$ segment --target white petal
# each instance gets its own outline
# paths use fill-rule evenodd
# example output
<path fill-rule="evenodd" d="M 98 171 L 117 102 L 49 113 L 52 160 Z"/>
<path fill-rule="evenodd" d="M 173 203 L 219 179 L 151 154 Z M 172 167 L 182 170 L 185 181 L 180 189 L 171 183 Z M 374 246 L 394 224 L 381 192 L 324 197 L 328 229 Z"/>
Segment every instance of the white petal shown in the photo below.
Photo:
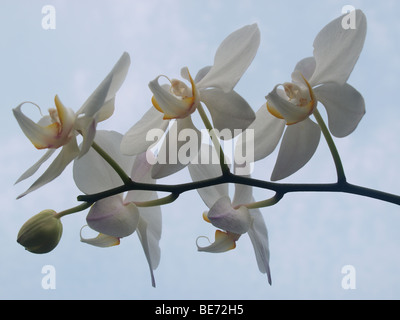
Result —
<path fill-rule="evenodd" d="M 22 194 L 17 197 L 20 198 L 50 182 L 59 176 L 64 170 L 68 165 L 70 163 L 79 155 L 79 150 L 75 137 L 70 142 L 62 147 L 61 151 L 48 168 L 31 186 L 29 189 Z"/>
<path fill-rule="evenodd" d="M 97 201 L 91 208 L 86 219 L 90 228 L 101 233 L 111 236 L 120 238 L 128 236 L 135 231 L 139 221 L 139 209 L 132 203 L 125 205 L 123 204 L 122 195 L 116 195 Z"/>
<path fill-rule="evenodd" d="M 78 188 L 85 194 L 92 194 L 107 190 L 119 186 L 123 184 L 122 180 L 112 167 L 93 149 L 90 149 L 85 155 L 74 162 L 73 173 L 74 180 Z M 122 169 L 129 175 L 134 159 L 133 157 L 122 155 L 119 148 L 122 137 L 122 134 L 112 131 L 98 131 L 95 140 L 98 145 L 117 162 Z"/>
<path fill-rule="evenodd" d="M 201 133 L 194 125 L 190 116 L 183 119 L 177 119 L 170 128 L 161 147 L 157 156 L 157 163 L 154 164 L 152 171 L 152 177 L 155 179 L 159 179 L 170 175 L 179 171 L 187 166 L 193 158 L 195 158 L 201 145 Z"/>
<path fill-rule="evenodd" d="M 316 67 L 316 62 L 314 57 L 307 57 L 309 58 L 305 58 L 299 61 L 295 67 L 294 72 L 294 74 L 297 74 L 299 71 L 303 77 L 308 81 L 310 79 L 314 72 Z"/>
<path fill-rule="evenodd" d="M 122 85 L 127 75 L 129 68 L 131 62 L 129 54 L 126 52 L 124 52 L 113 68 L 108 76 L 108 77 L 111 76 L 112 78 L 111 84 L 106 98 L 106 103 L 115 97 L 115 95 Z"/>
<path fill-rule="evenodd" d="M 121 86 L 125 79 L 130 65 L 130 59 L 129 54 L 125 52 L 120 58 L 106 77 L 95 90 L 82 106 L 80 110 L 76 114 L 85 114 L 85 116 L 90 117 L 94 116 L 99 110 L 105 106 L 109 109 L 111 105 L 107 105 L 114 99 L 115 95 Z"/>
<path fill-rule="evenodd" d="M 204 67 L 198 71 L 194 80 L 196 84 L 209 72 L 212 67 L 213 66 L 208 66 Z"/>
<path fill-rule="evenodd" d="M 202 144 L 196 163 L 196 164 L 191 163 L 188 167 L 192 180 L 195 182 L 217 177 L 222 175 L 221 168 L 219 162 L 213 163 L 210 158 L 218 159 L 215 150 L 212 146 L 206 144 Z M 202 199 L 209 208 L 213 206 L 216 201 L 222 197 L 229 195 L 228 190 L 228 184 L 221 184 L 203 188 L 197 189 L 198 192 Z"/>
<path fill-rule="evenodd" d="M 365 113 L 365 103 L 361 94 L 355 89 L 347 83 L 341 86 L 335 83 L 329 83 L 322 85 L 315 88 L 314 92 L 318 99 L 325 107 L 327 111 L 329 128 L 332 134 L 337 137 L 344 137 L 353 132 L 364 115 Z"/>
<path fill-rule="evenodd" d="M 18 183 L 28 178 L 34 174 L 40 167 L 43 163 L 47 161 L 56 150 L 57 149 L 48 149 L 42 157 L 31 167 L 23 173 L 15 183 Z"/>
<path fill-rule="evenodd" d="M 86 154 L 91 147 L 95 137 L 96 133 L 97 121 L 97 117 L 88 117 L 84 116 L 77 119 L 75 125 L 76 130 L 81 133 L 83 139 L 81 144 L 80 147 L 80 154 L 79 156 L 81 157 Z"/>
<path fill-rule="evenodd" d="M 216 227 L 232 233 L 239 234 L 246 233 L 249 229 L 252 222 L 251 217 L 247 208 L 242 206 L 237 209 L 233 208 L 229 197 L 222 197 L 211 207 L 209 213 L 208 211 L 207 217 L 212 224 Z"/>
<path fill-rule="evenodd" d="M 270 255 L 269 246 L 268 234 L 266 226 L 262 215 L 259 209 L 251 209 L 250 213 L 253 219 L 253 223 L 248 232 L 250 238 L 253 246 L 256 257 L 257 262 L 260 272 L 267 274 L 269 284 L 272 284 L 271 274 L 269 264 L 269 259 Z"/>
<path fill-rule="evenodd" d="M 82 115 L 83 113 L 84 117 L 92 118 L 101 108 L 106 102 L 106 98 L 111 85 L 112 78 L 110 77 L 106 77 L 100 85 L 91 95 L 85 102 L 77 113 L 77 115 Z"/>
<path fill-rule="evenodd" d="M 159 246 L 159 242 L 161 237 L 161 227 L 162 223 L 161 218 L 161 211 L 160 207 L 153 207 L 151 208 L 140 208 L 140 218 L 137 230 L 138 235 L 144 251 L 149 267 L 151 275 L 152 285 L 155 288 L 155 280 L 153 271 L 158 267 L 160 261 L 161 251 Z"/>
<path fill-rule="evenodd" d="M 225 129 L 231 130 L 227 137 L 224 137 L 224 134 L 220 136 L 227 141 L 230 136 L 232 138 L 248 127 L 255 119 L 255 113 L 247 102 L 238 94 L 234 90 L 227 93 L 219 89 L 209 89 L 200 91 L 200 98 L 202 102 L 204 102 L 210 112 L 214 127 L 221 132 Z"/>
<path fill-rule="evenodd" d="M 265 104 L 256 112 L 256 119 L 238 139 L 235 148 L 235 159 L 243 158 L 242 155 L 246 149 L 245 158 L 250 159 L 252 158 L 257 161 L 266 157 L 274 151 L 282 136 L 286 124 L 285 120 L 279 119 L 269 113 Z"/>
<path fill-rule="evenodd" d="M 318 125 L 308 118 L 307 119 L 296 124 L 288 126 L 284 134 L 278 156 L 271 178 L 272 181 L 280 180 L 289 176 L 297 171 L 305 165 L 312 157 L 319 143 L 321 131 Z"/>
<path fill-rule="evenodd" d="M 105 103 L 101 108 L 96 114 L 96 118 L 97 122 L 100 122 L 105 120 L 109 118 L 113 115 L 115 108 L 115 95 L 114 97 L 107 101 Z"/>
<path fill-rule="evenodd" d="M 241 205 L 245 205 L 254 202 L 253 195 L 253 191 L 251 186 L 239 184 L 235 184 L 235 189 L 234 196 L 232 201 L 232 205 L 233 207 L 237 207 Z"/>
<path fill-rule="evenodd" d="M 97 123 L 105 120 L 113 114 L 114 110 L 115 95 L 121 86 L 126 77 L 130 63 L 130 56 L 125 52 L 121 57 L 112 70 L 86 101 L 77 113 L 78 118 L 75 124 L 75 129 L 81 133 L 83 137 L 83 142 L 81 146 L 81 151 L 80 156 L 83 156 L 89 149 L 95 136 Z"/>
<path fill-rule="evenodd" d="M 128 131 L 123 137 L 121 144 L 121 150 L 123 154 L 132 155 L 136 155 L 144 152 L 149 149 L 152 145 L 156 143 L 153 138 L 160 136 L 165 132 L 169 124 L 169 120 L 163 120 L 163 114 L 153 107 L 148 110 L 143 117 L 132 127 Z"/>
<path fill-rule="evenodd" d="M 345 29 L 341 23 L 346 16 L 342 16 L 332 21 L 321 30 L 315 39 L 314 44 L 314 55 L 316 62 L 316 68 L 314 73 L 309 82 L 314 87 L 315 85 L 330 82 L 335 82 L 339 84 L 344 84 L 349 77 L 360 54 L 363 47 L 366 34 L 367 24 L 365 15 L 360 9 L 354 12 L 356 18 L 355 29 Z"/>
<path fill-rule="evenodd" d="M 260 44 L 260 32 L 257 24 L 253 24 L 244 27 L 230 34 L 221 44 L 217 50 L 214 61 L 214 64 L 207 74 L 198 82 L 198 88 L 204 88 L 215 87 L 221 89 L 226 92 L 231 91 L 240 79 L 253 60 Z"/>
<path fill-rule="evenodd" d="M 82 230 L 85 226 L 81 228 L 80 236 L 81 242 L 82 242 L 98 247 L 104 248 L 117 245 L 121 244 L 119 238 L 115 237 L 114 237 L 100 233 L 97 236 L 93 238 L 84 238 L 82 235 Z"/>

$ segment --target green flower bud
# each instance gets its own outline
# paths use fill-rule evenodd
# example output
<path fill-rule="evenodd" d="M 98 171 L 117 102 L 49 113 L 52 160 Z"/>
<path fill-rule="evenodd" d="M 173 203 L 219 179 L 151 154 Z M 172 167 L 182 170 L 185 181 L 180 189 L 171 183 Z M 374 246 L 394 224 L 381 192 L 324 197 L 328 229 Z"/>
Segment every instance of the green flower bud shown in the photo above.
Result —
<path fill-rule="evenodd" d="M 37 214 L 24 223 L 18 234 L 17 241 L 20 244 L 25 247 L 25 249 L 33 253 L 41 254 L 51 252 L 57 245 L 61 237 L 63 228 L 60 219 L 56 215 L 56 211 L 48 209 Z"/>

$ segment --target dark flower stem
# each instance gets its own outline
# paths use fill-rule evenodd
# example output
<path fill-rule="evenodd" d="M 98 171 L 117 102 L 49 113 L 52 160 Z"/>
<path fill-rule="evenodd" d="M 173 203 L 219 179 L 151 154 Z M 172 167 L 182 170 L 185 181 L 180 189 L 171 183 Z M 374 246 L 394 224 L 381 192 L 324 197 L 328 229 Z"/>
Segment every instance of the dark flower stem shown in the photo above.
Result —
<path fill-rule="evenodd" d="M 395 204 L 400 205 L 400 196 L 380 191 L 351 184 L 346 181 L 340 181 L 336 183 L 316 184 L 298 184 L 276 183 L 236 175 L 229 172 L 218 177 L 200 181 L 175 185 L 157 184 L 151 184 L 139 183 L 132 181 L 120 186 L 100 193 L 89 195 L 82 195 L 78 196 L 78 201 L 93 203 L 101 199 L 117 194 L 132 190 L 141 190 L 165 192 L 173 194 L 174 198 L 185 192 L 215 185 L 227 183 L 233 183 L 246 185 L 268 190 L 275 191 L 276 203 L 282 199 L 285 194 L 293 192 L 335 192 L 353 194 L 367 197 Z"/>

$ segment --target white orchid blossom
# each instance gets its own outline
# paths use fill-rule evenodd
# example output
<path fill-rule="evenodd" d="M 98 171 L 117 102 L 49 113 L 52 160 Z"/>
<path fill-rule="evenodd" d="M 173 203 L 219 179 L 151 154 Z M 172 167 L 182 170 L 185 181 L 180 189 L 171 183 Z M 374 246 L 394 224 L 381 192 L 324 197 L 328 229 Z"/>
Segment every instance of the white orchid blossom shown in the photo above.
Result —
<path fill-rule="evenodd" d="M 115 96 L 126 77 L 130 63 L 130 58 L 128 53 L 124 53 L 107 76 L 76 113 L 71 109 L 64 106 L 57 95 L 55 98 L 55 109 L 49 109 L 49 115 L 43 117 L 36 123 L 26 116 L 22 111 L 22 107 L 26 102 L 19 104 L 13 111 L 15 117 L 24 133 L 37 149 L 48 149 L 41 159 L 31 167 L 18 179 L 16 183 L 31 177 L 41 166 L 45 162 L 52 156 L 57 149 L 61 149 L 58 155 L 43 174 L 33 183 L 29 189 L 19 196 L 19 198 L 37 189 L 51 181 L 60 175 L 69 163 L 70 163 L 76 158 L 82 156 L 89 150 L 96 132 L 96 127 L 98 122 L 105 120 L 113 114 Z M 76 138 L 77 134 L 81 134 L 83 138 L 83 142 L 79 148 Z"/>
<path fill-rule="evenodd" d="M 209 209 L 208 212 L 203 213 L 203 218 L 221 230 L 216 230 L 215 235 L 215 241 L 208 246 L 204 247 L 197 245 L 199 251 L 215 253 L 221 253 L 235 248 L 238 240 L 243 234 L 247 233 L 251 240 L 260 272 L 266 273 L 270 284 L 272 283 L 269 265 L 269 251 L 268 232 L 263 218 L 259 209 L 249 209 L 245 206 L 255 202 L 252 193 L 252 187 L 243 185 L 235 185 L 235 191 L 232 202 L 229 196 L 228 184 L 222 184 L 209 187 L 198 189 L 200 196 Z M 193 181 L 199 181 L 220 176 L 222 172 L 220 166 L 216 164 L 201 164 L 203 165 L 190 164 L 188 167 Z M 215 151 L 209 150 L 210 146 L 202 144 L 200 152 L 206 152 L 208 155 Z M 197 239 L 203 238 L 207 238 L 202 236 Z"/>
<path fill-rule="evenodd" d="M 201 69 L 193 80 L 188 67 L 182 68 L 181 75 L 188 83 L 160 75 L 148 84 L 153 94 L 152 102 L 153 106 L 138 123 L 133 126 L 125 135 L 121 145 L 122 152 L 131 155 L 142 153 L 153 145 L 155 141 L 147 139 L 148 132 L 153 129 L 167 130 L 170 120 L 176 119 L 171 130 L 175 130 L 178 134 L 188 128 L 197 135 L 197 147 L 200 147 L 201 137 L 200 131 L 193 124 L 191 114 L 204 102 L 210 113 L 214 128 L 220 131 L 228 129 L 235 133 L 234 129 L 245 129 L 255 120 L 255 114 L 246 101 L 237 93 L 233 89 L 254 58 L 260 44 L 260 32 L 257 25 L 253 24 L 244 27 L 230 34 L 220 45 L 215 55 L 213 66 Z M 166 162 L 166 164 L 155 164 L 153 171 L 153 177 L 161 178 L 182 169 L 187 164 Z M 174 146 L 168 145 L 170 138 L 168 133 L 160 150 L 168 155 L 171 149 L 178 150 L 186 141 L 179 138 L 171 142 Z M 159 80 L 164 77 L 169 84 L 160 85 Z"/>
<path fill-rule="evenodd" d="M 318 101 L 323 104 L 327 112 L 329 130 L 335 137 L 344 137 L 353 132 L 365 113 L 364 99 L 359 92 L 347 83 L 349 77 L 351 73 L 363 47 L 367 27 L 366 18 L 362 11 L 356 9 L 355 13 L 356 19 L 355 29 L 343 29 L 342 24 L 343 17 L 337 18 L 324 27 L 317 36 L 314 42 L 314 56 L 301 60 L 296 66 L 292 76 L 292 81 L 277 85 L 266 97 L 267 101 L 256 113 L 256 119 L 249 129 L 254 129 L 255 141 L 254 161 L 259 160 L 269 155 L 275 148 L 283 136 L 276 164 L 272 173 L 271 180 L 279 180 L 287 177 L 294 173 L 306 164 L 313 155 L 319 143 L 321 132 L 320 127 L 309 118 L 317 109 Z M 244 135 L 238 142 L 238 147 L 247 142 Z"/>
<path fill-rule="evenodd" d="M 89 227 L 100 234 L 94 238 L 84 238 L 81 234 L 81 241 L 99 247 L 107 247 L 120 244 L 120 238 L 129 236 L 136 231 L 140 240 L 148 262 L 151 275 L 152 285 L 156 286 L 153 272 L 158 266 L 160 259 L 159 241 L 161 237 L 161 210 L 159 206 L 145 208 L 136 206 L 135 202 L 143 202 L 157 199 L 157 192 L 135 190 L 129 192 L 124 196 L 120 194 L 108 197 L 98 201 L 91 207 L 86 219 Z M 95 151 L 91 149 L 85 155 L 74 162 L 73 171 L 75 183 L 80 190 L 86 194 L 92 194 L 104 191 L 122 185 L 121 179 L 112 167 Z M 122 135 L 116 132 L 108 131 L 97 131 L 95 142 L 116 161 L 123 170 L 131 173 L 131 177 L 135 182 L 150 183 L 156 183 L 150 176 L 151 165 L 147 162 L 145 153 L 135 157 L 125 156 L 120 153 L 120 146 Z"/>

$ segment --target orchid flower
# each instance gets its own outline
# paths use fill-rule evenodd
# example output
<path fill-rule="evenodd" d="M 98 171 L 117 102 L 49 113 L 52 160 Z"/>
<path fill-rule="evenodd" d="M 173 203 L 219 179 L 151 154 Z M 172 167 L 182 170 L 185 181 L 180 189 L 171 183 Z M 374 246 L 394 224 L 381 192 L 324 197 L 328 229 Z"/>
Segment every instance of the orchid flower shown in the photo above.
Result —
<path fill-rule="evenodd" d="M 166 130 L 171 120 L 175 120 L 160 149 L 160 153 L 165 152 L 169 155 L 170 150 L 178 150 L 186 142 L 179 138 L 179 133 L 186 129 L 190 129 L 197 137 L 197 150 L 200 146 L 201 138 L 200 131 L 194 126 L 191 116 L 196 110 L 202 110 L 201 102 L 205 104 L 209 111 L 213 122 L 213 127 L 220 131 L 224 129 L 246 129 L 255 119 L 254 112 L 245 100 L 237 93 L 233 89 L 254 58 L 260 44 L 260 34 L 257 24 L 252 24 L 244 27 L 230 34 L 220 45 L 215 55 L 213 66 L 202 68 L 194 79 L 186 66 L 181 69 L 181 75 L 188 83 L 161 75 L 149 83 L 149 87 L 153 94 L 152 101 L 153 107 L 125 135 L 121 145 L 122 152 L 131 155 L 142 153 L 153 145 L 155 141 L 147 139 L 148 132 L 153 129 Z M 180 162 L 166 161 L 167 164 L 156 163 L 152 173 L 153 177 L 161 178 L 178 171 L 187 165 Z M 175 145 L 168 145 L 171 131 L 177 132 L 178 138 L 172 141 Z M 159 80 L 164 77 L 169 84 L 160 85 Z"/>
<path fill-rule="evenodd" d="M 198 250 L 203 252 L 220 253 L 236 248 L 236 243 L 243 234 L 247 233 L 251 240 L 260 272 L 266 273 L 270 284 L 272 283 L 269 265 L 269 246 L 267 229 L 263 218 L 259 209 L 249 209 L 245 206 L 255 202 L 252 193 L 252 187 L 243 185 L 235 184 L 235 191 L 232 202 L 229 196 L 228 184 L 222 184 L 209 187 L 198 189 L 198 192 L 209 209 L 208 212 L 203 213 L 203 219 L 220 229 L 215 231 L 215 241 L 208 246 L 202 247 L 197 244 Z M 221 169 L 219 165 L 209 163 L 200 165 L 190 163 L 188 167 L 193 181 L 199 181 L 216 177 L 221 175 Z M 200 152 L 209 152 L 205 154 L 210 154 L 215 150 L 205 150 L 211 146 L 202 144 Z"/>
<path fill-rule="evenodd" d="M 126 237 L 137 231 L 141 243 L 150 269 L 152 285 L 156 286 L 153 272 L 158 266 L 160 259 L 159 241 L 161 236 L 161 207 L 139 207 L 135 205 L 139 202 L 143 202 L 157 199 L 157 192 L 135 190 L 129 192 L 124 196 L 120 194 L 108 197 L 98 201 L 92 206 L 86 218 L 88 226 L 100 234 L 94 238 L 84 238 L 81 233 L 81 241 L 99 247 L 107 247 L 119 244 L 121 238 Z M 122 185 L 121 178 L 101 156 L 91 149 L 81 158 L 74 161 L 73 171 L 75 183 L 80 190 L 86 194 L 92 194 L 104 191 Z M 116 132 L 98 131 L 95 140 L 97 144 L 115 160 L 124 171 L 131 172 L 131 177 L 135 182 L 150 183 L 156 183 L 150 176 L 151 167 L 147 161 L 145 153 L 135 157 L 125 156 L 120 153 L 119 145 L 123 136 Z"/>
<path fill-rule="evenodd" d="M 275 148 L 283 136 L 276 164 L 272 173 L 271 180 L 279 180 L 287 177 L 294 173 L 306 164 L 313 155 L 319 143 L 321 131 L 320 127 L 309 118 L 312 114 L 317 115 L 317 105 L 320 101 L 327 111 L 329 131 L 336 137 L 344 137 L 353 132 L 365 113 L 365 106 L 363 97 L 359 92 L 347 83 L 347 81 L 362 50 L 366 34 L 366 18 L 362 11 L 355 10 L 356 22 L 355 29 L 343 29 L 342 24 L 343 17 L 337 18 L 324 27 L 315 38 L 314 45 L 314 56 L 301 60 L 296 66 L 292 76 L 292 81 L 277 85 L 266 97 L 267 101 L 256 113 L 256 119 L 249 129 L 254 129 L 255 144 L 254 161 L 259 160 L 269 155 Z M 244 135 L 237 146 L 247 142 Z"/>
<path fill-rule="evenodd" d="M 19 196 L 19 198 L 37 189 L 51 181 L 60 175 L 63 171 L 75 158 L 83 156 L 89 149 L 96 133 L 96 127 L 98 122 L 108 119 L 113 113 L 115 96 L 126 77 L 130 63 L 130 58 L 128 53 L 124 53 L 107 76 L 76 113 L 71 109 L 64 106 L 58 96 L 55 97 L 55 109 L 49 109 L 49 115 L 43 117 L 36 123 L 26 116 L 22 111 L 22 107 L 26 102 L 20 103 L 13 111 L 15 117 L 24 133 L 37 149 L 48 149 L 40 160 L 31 167 L 18 179 L 16 183 L 26 179 L 33 175 L 41 166 L 45 162 L 52 156 L 57 149 L 61 149 L 58 155 L 43 174 L 33 183 L 29 189 Z M 84 141 L 79 148 L 76 137 L 78 133 L 82 135 Z"/>

